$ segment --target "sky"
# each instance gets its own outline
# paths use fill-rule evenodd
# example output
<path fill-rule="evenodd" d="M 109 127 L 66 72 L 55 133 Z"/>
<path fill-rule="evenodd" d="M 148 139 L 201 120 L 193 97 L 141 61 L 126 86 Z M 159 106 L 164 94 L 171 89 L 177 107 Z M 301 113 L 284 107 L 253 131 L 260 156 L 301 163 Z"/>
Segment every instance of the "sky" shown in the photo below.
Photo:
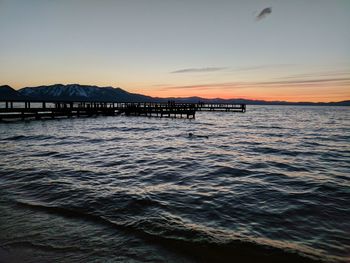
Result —
<path fill-rule="evenodd" d="M 344 0 L 157 0 L 21 0 L 0 0 L 0 85 L 9 85 L 16 89 L 30 86 L 77 83 L 91 85 L 120 87 L 130 92 L 162 97 L 185 97 L 189 96 L 296 101 L 335 101 L 350 100 L 350 0 Z"/>

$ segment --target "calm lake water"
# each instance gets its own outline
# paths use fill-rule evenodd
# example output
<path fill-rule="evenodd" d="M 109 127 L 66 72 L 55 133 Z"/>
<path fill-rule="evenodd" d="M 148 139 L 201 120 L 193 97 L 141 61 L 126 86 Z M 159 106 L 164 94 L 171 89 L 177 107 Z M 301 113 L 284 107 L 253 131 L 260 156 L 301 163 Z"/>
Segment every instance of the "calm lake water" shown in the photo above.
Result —
<path fill-rule="evenodd" d="M 195 120 L 119 116 L 6 123 L 0 123 L 0 255 L 5 261 L 24 262 L 258 262 L 311 262 L 322 260 L 329 262 L 349 262 L 350 255 L 350 107 L 248 106 L 246 113 L 198 112 Z M 189 132 L 210 137 L 188 138 Z"/>

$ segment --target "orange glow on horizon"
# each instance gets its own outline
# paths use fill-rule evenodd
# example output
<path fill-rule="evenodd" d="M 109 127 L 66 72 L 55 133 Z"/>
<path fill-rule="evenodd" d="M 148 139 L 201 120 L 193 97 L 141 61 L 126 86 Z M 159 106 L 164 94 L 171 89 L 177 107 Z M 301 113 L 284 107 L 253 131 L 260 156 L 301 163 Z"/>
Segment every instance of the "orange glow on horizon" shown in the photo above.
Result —
<path fill-rule="evenodd" d="M 180 98 L 189 97 L 201 97 L 207 99 L 213 99 L 217 98 L 228 99 L 243 99 L 273 101 L 302 102 L 336 102 L 350 100 L 350 80 L 346 79 L 341 81 L 337 80 L 331 82 L 322 80 L 315 82 L 306 80 L 290 81 L 283 80 L 281 81 L 259 82 L 239 82 L 192 84 L 180 85 L 180 83 L 176 85 L 164 84 L 155 84 L 151 81 L 145 82 L 130 82 L 126 80 L 119 82 L 108 80 L 102 82 L 97 79 L 80 82 L 75 79 L 71 79 L 64 81 L 59 81 L 40 83 L 33 82 L 29 85 L 22 85 L 19 83 L 8 83 L 13 87 L 17 89 L 26 86 L 31 86 L 50 85 L 58 83 L 66 84 L 77 83 L 84 85 L 94 85 L 102 87 L 112 86 L 121 88 L 129 92 L 155 97 L 165 98 L 170 97 Z"/>
<path fill-rule="evenodd" d="M 192 97 L 201 97 L 207 99 L 213 99 L 217 98 L 226 99 L 243 99 L 256 100 L 275 101 L 298 102 L 336 102 L 350 100 L 350 88 L 344 87 L 324 87 L 317 90 L 314 88 L 305 89 L 304 87 L 299 87 L 299 90 L 294 87 L 292 88 L 281 87 L 277 88 L 245 88 L 234 90 L 208 89 L 200 90 L 201 89 L 193 90 L 180 89 L 166 90 L 156 89 L 151 89 L 132 89 L 132 92 L 139 93 L 149 96 L 162 98 L 171 97 L 179 98 Z"/>
<path fill-rule="evenodd" d="M 144 95 L 162 98 L 172 97 L 177 98 L 196 97 L 200 97 L 206 99 L 218 99 L 216 98 L 225 99 L 241 99 L 254 100 L 275 101 L 298 102 L 337 102 L 350 100 L 350 95 L 344 96 L 337 96 L 339 95 L 331 96 L 305 96 L 301 95 L 289 96 L 271 96 L 237 95 L 233 95 L 221 94 L 217 93 L 217 95 L 202 94 L 187 94 L 189 95 L 175 93 L 169 94 L 159 93 L 147 92 L 142 94 Z"/>

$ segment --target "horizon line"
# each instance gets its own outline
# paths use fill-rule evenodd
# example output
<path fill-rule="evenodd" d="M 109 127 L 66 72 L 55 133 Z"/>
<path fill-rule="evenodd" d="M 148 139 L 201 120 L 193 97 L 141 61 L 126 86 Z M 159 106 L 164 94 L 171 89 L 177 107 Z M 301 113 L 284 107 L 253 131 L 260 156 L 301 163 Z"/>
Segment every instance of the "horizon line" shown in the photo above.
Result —
<path fill-rule="evenodd" d="M 246 100 L 259 102 L 276 103 L 298 103 L 296 104 L 305 103 L 311 104 L 334 103 L 338 103 L 350 101 L 350 99 L 346 99 L 337 101 L 314 101 L 316 102 L 308 101 L 299 101 L 277 100 L 269 100 L 252 98 L 236 97 L 225 98 L 221 97 L 205 97 L 196 95 L 188 96 L 167 96 L 167 97 L 147 95 L 140 93 L 136 93 L 127 91 L 127 90 L 120 87 L 108 86 L 103 86 L 84 84 L 74 83 L 64 84 L 60 83 L 57 83 L 53 84 L 49 84 L 34 86 L 28 86 L 21 88 L 16 89 L 9 85 L 8 84 L 0 85 L 0 87 L 5 86 L 7 86 L 18 92 L 20 90 L 26 88 L 35 88 L 43 86 L 53 86 L 57 85 L 68 86 L 72 85 L 87 86 L 101 88 L 108 88 L 121 89 L 131 94 L 134 94 L 146 96 L 156 99 L 158 98 L 161 99 L 185 99 L 196 98 L 208 100 L 227 100 L 225 101 L 234 100 Z"/>

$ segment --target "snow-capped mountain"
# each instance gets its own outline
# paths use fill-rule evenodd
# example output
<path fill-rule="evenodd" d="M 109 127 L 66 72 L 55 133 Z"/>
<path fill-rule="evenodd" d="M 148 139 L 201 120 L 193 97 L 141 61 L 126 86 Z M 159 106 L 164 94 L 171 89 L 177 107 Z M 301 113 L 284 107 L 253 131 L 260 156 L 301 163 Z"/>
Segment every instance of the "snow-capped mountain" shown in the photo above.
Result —
<path fill-rule="evenodd" d="M 136 101 L 150 101 L 154 100 L 150 97 L 138 94 L 129 93 L 120 88 L 107 87 L 89 86 L 90 85 L 70 84 L 66 85 L 60 84 L 55 84 L 55 85 L 32 87 L 27 87 L 19 90 L 19 93 L 29 98 L 40 100 L 45 100 L 84 101 L 118 101 L 129 102 Z"/>

